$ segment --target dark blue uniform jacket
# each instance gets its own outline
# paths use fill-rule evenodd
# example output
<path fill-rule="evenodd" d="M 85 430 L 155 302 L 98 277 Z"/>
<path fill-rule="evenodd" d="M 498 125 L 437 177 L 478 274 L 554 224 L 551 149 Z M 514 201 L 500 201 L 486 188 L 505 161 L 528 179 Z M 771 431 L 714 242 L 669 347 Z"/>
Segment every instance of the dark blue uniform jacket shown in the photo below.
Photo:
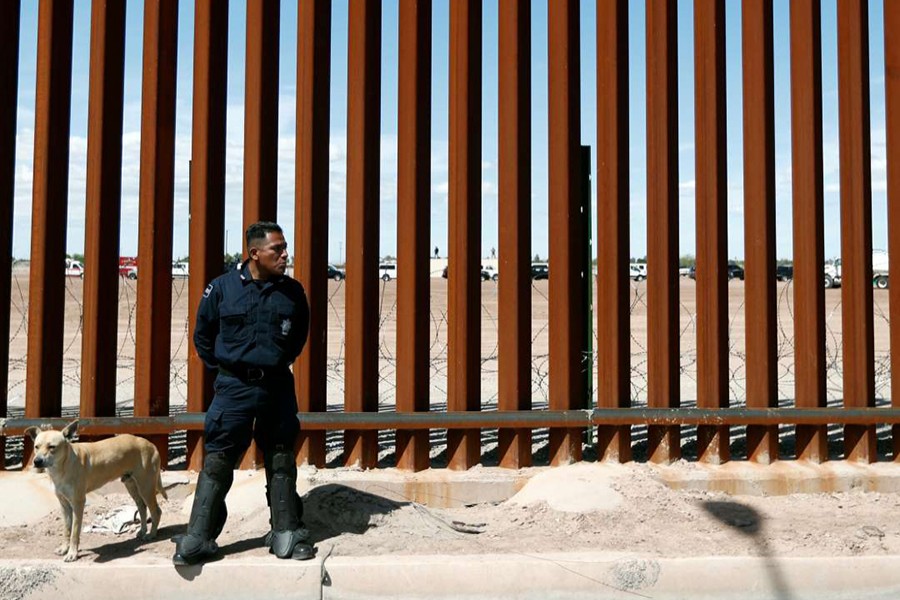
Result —
<path fill-rule="evenodd" d="M 297 358 L 305 343 L 309 327 L 309 307 L 304 289 L 298 281 L 286 276 L 269 281 L 254 281 L 245 262 L 240 269 L 231 271 L 217 278 L 206 288 L 198 309 L 194 338 L 194 343 L 200 357 L 209 368 L 223 367 L 232 370 L 242 370 L 253 367 L 268 369 L 286 368 Z"/>

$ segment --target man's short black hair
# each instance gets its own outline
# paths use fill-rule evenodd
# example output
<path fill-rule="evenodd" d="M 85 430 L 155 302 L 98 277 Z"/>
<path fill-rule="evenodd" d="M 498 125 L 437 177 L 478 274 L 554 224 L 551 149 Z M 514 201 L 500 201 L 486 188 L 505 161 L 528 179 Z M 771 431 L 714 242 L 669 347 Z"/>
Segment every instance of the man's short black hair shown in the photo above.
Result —
<path fill-rule="evenodd" d="M 259 240 L 264 240 L 269 233 L 283 233 L 282 228 L 277 224 L 273 222 L 264 221 L 260 221 L 250 225 L 246 231 L 246 238 L 247 248 L 253 247 L 255 242 Z"/>

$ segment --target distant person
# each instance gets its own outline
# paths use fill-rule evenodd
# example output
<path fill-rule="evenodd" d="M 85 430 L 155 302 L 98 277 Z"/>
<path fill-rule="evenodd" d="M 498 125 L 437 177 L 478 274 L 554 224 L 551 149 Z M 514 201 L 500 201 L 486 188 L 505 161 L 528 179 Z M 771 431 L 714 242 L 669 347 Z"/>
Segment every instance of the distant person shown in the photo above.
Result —
<path fill-rule="evenodd" d="M 206 414 L 204 429 L 206 458 L 198 480 L 187 533 L 176 539 L 175 565 L 201 563 L 219 551 L 215 540 L 221 532 L 227 517 L 225 498 L 232 484 L 235 465 L 254 438 L 264 455 L 271 529 L 266 543 L 278 558 L 311 559 L 315 553 L 302 522 L 302 503 L 296 491 L 297 472 L 294 447 L 299 428 L 293 378 L 289 368 L 303 348 L 309 330 L 309 307 L 302 284 L 286 275 L 288 248 L 281 227 L 272 222 L 257 222 L 246 230 L 246 241 L 249 257 L 239 268 L 218 277 L 205 289 L 198 309 L 194 339 L 198 354 L 208 368 L 217 370 L 214 398 Z"/>
<path fill-rule="evenodd" d="M 434 257 L 436 260 L 439 256 L 439 248 L 436 246 L 435 245 L 434 252 Z"/>

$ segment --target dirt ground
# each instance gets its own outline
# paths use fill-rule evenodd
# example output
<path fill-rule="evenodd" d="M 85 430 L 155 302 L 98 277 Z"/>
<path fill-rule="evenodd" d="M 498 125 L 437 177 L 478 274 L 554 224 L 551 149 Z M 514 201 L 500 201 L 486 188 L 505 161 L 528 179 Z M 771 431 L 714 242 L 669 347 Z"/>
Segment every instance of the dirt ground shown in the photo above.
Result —
<path fill-rule="evenodd" d="M 304 494 L 305 520 L 320 553 L 335 556 L 510 553 L 528 556 L 555 551 L 604 550 L 653 557 L 730 556 L 810 557 L 900 554 L 900 494 L 858 491 L 780 496 L 739 496 L 699 491 L 675 491 L 661 483 L 655 467 L 646 464 L 608 465 L 582 463 L 566 467 L 530 470 L 534 477 L 510 500 L 441 510 L 341 485 L 340 471 L 300 471 L 313 487 Z M 146 564 L 168 561 L 175 547 L 170 538 L 184 532 L 193 487 L 183 475 L 168 473 L 165 479 L 170 499 L 162 501 L 163 517 L 158 540 L 146 544 L 134 538 L 136 523 L 121 534 L 84 532 L 79 563 L 101 563 L 134 556 Z M 230 516 L 219 540 L 223 557 L 265 557 L 263 538 L 268 528 L 268 512 L 260 486 L 239 486 L 242 478 L 265 476 L 239 472 L 228 500 Z M 0 528 L 0 559 L 32 559 L 58 561 L 52 550 L 60 543 L 62 523 L 57 510 L 47 503 L 49 514 L 30 523 Z M 84 525 L 99 522 L 109 511 L 132 503 L 119 484 L 112 484 L 90 497 Z M 21 496 L 20 502 L 35 501 Z"/>

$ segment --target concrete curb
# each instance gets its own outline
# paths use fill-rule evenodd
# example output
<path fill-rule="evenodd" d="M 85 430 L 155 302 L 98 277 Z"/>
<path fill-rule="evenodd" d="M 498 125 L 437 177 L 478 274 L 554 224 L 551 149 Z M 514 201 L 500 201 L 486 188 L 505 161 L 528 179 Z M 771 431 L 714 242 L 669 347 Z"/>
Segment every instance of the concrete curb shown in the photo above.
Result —
<path fill-rule="evenodd" d="M 206 565 L 176 569 L 165 561 L 139 564 L 130 558 L 111 564 L 73 565 L 43 561 L 0 561 L 0 597 L 9 600 L 55 600 L 189 598 L 193 600 L 286 599 L 326 598 L 348 600 L 383 598 L 411 600 L 440 598 L 469 600 L 493 598 L 540 599 L 630 599 L 634 598 L 715 600 L 884 600 L 900 598 L 900 556 L 839 558 L 789 557 L 701 557 L 672 559 L 610 553 L 587 553 L 439 556 L 327 557 L 327 548 L 321 548 L 319 558 L 305 563 L 270 560 L 224 559 Z"/>

